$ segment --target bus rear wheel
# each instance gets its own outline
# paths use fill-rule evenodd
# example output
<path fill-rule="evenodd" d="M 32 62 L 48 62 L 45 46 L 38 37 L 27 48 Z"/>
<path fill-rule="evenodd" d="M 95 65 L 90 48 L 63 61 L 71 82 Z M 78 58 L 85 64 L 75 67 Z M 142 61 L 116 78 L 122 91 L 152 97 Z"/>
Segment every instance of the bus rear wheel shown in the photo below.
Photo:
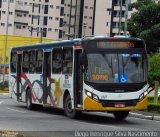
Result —
<path fill-rule="evenodd" d="M 114 117 L 118 120 L 123 120 L 128 116 L 129 112 L 130 111 L 117 111 L 113 112 Z"/>
<path fill-rule="evenodd" d="M 27 90 L 26 99 L 26 105 L 27 109 L 32 110 L 33 108 L 32 100 L 31 95 L 31 90 L 29 89 Z"/>
<path fill-rule="evenodd" d="M 65 98 L 64 107 L 64 111 L 67 117 L 68 116 L 70 118 L 75 118 L 77 114 L 77 111 L 74 109 L 72 109 L 72 104 L 70 95 L 69 95 Z"/>

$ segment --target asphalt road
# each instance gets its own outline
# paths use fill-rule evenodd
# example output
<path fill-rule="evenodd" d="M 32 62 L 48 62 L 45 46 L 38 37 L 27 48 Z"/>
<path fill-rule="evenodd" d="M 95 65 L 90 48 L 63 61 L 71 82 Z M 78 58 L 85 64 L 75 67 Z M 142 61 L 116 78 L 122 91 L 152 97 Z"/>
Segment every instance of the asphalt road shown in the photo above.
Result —
<path fill-rule="evenodd" d="M 0 131 L 15 131 L 16 133 L 25 134 L 31 136 L 39 136 L 51 137 L 49 136 L 58 137 L 67 137 L 76 136 L 80 137 L 89 136 L 126 136 L 132 136 L 130 135 L 136 136 L 134 130 L 140 136 L 144 133 L 150 134 L 150 131 L 153 131 L 154 136 L 158 136 L 158 131 L 160 131 L 160 121 L 155 121 L 135 118 L 129 117 L 122 121 L 117 121 L 112 114 L 100 113 L 99 112 L 95 113 L 84 113 L 77 119 L 71 119 L 65 116 L 62 110 L 58 110 L 47 108 L 39 109 L 32 111 L 27 110 L 24 103 L 19 103 L 12 99 L 7 95 L 0 94 Z"/>

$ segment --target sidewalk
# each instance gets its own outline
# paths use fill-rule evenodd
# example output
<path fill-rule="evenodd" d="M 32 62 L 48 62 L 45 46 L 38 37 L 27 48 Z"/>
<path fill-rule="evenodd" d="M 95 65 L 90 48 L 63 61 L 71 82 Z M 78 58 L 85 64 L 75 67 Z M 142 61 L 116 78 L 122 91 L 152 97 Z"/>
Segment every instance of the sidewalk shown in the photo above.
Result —
<path fill-rule="evenodd" d="M 129 113 L 129 117 L 141 118 L 142 119 L 153 120 L 160 121 L 160 114 L 153 113 L 149 112 L 141 111 L 132 111 Z"/>

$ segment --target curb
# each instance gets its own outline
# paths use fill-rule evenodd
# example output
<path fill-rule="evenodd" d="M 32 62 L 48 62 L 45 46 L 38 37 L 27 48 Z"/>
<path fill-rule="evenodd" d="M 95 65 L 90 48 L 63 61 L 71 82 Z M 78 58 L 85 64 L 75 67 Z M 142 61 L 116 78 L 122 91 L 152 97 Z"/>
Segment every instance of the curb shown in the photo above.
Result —
<path fill-rule="evenodd" d="M 129 117 L 141 118 L 142 119 L 153 120 L 160 121 L 160 116 L 155 116 L 154 114 L 152 115 L 147 115 L 136 113 L 130 112 L 129 115 Z"/>

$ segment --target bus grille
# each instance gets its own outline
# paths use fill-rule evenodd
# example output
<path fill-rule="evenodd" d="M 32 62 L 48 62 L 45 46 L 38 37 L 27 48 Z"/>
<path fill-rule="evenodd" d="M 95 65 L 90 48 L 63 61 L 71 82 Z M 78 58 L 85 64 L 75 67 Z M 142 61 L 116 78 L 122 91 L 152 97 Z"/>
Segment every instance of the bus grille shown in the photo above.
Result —
<path fill-rule="evenodd" d="M 119 101 L 115 100 L 100 100 L 100 104 L 101 103 L 103 107 L 115 107 L 116 104 L 124 104 L 126 108 L 127 107 L 133 107 L 137 105 L 138 101 L 138 99 L 134 100 L 121 100 L 123 101 L 117 100 Z"/>

